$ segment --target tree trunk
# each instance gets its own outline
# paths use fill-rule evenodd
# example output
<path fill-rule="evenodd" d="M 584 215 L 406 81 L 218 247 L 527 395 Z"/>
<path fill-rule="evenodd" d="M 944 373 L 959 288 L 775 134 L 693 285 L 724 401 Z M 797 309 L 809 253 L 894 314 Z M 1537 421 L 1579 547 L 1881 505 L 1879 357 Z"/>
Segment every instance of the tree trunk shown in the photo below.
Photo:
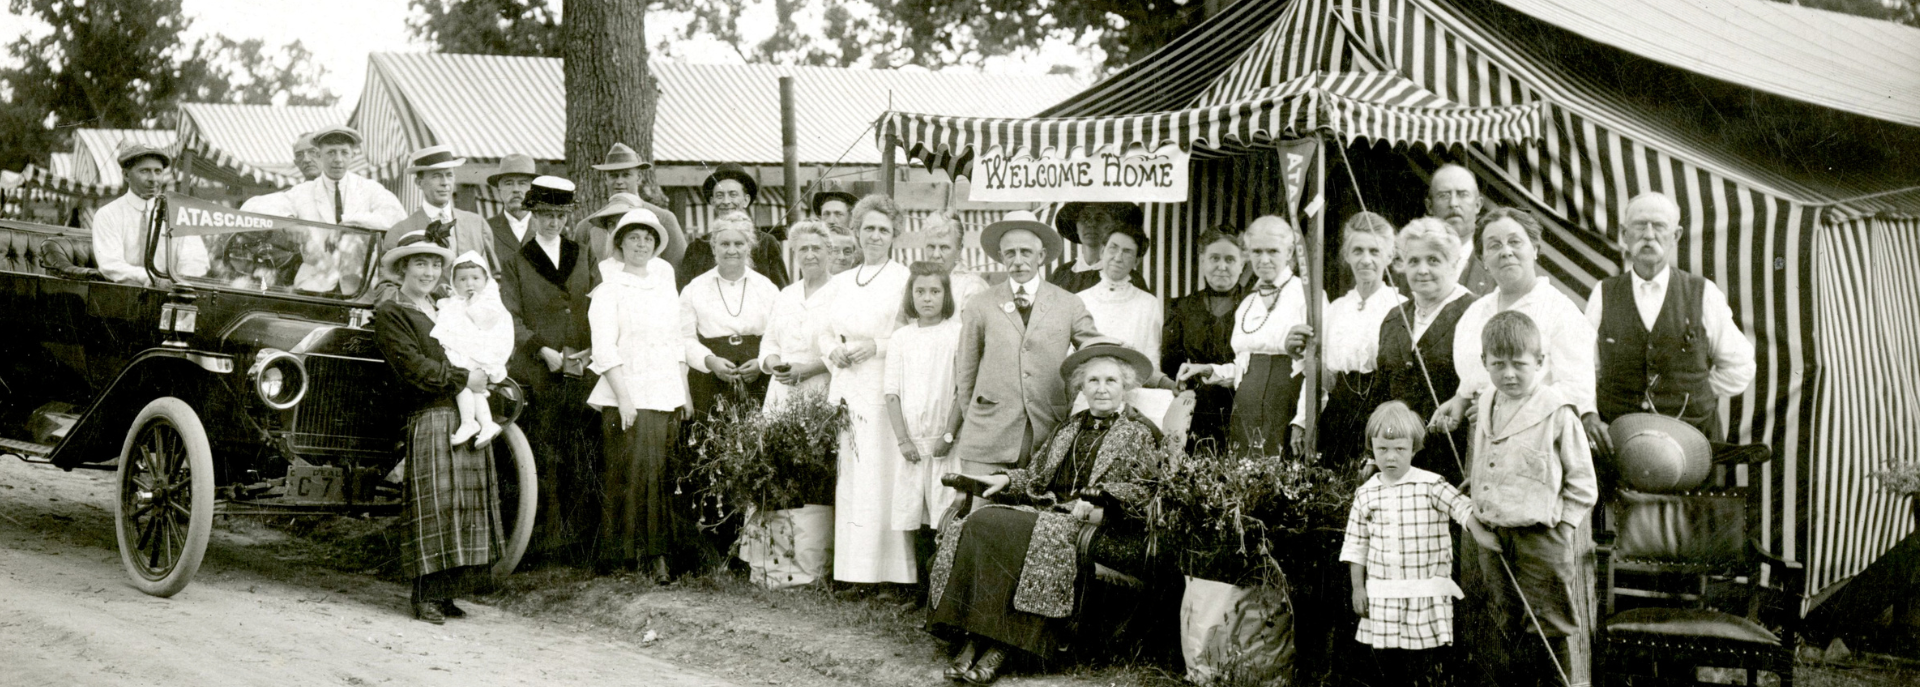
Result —
<path fill-rule="evenodd" d="M 568 177 L 577 185 L 576 216 L 584 216 L 605 204 L 609 191 L 602 174 L 592 169 L 617 141 L 633 148 L 643 160 L 653 160 L 653 131 L 657 99 L 657 85 L 649 70 L 644 18 L 646 3 L 633 0 L 563 0 L 564 36 L 562 51 L 566 92 L 566 148 Z M 650 169 L 641 171 L 641 188 L 651 201 L 666 205 Z"/>

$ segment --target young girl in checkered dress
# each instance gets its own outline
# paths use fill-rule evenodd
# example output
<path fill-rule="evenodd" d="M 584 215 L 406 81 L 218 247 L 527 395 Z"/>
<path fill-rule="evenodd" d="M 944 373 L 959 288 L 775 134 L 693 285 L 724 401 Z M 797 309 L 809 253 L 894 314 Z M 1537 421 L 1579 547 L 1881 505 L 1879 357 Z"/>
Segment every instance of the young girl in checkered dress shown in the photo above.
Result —
<path fill-rule="evenodd" d="M 1377 407 L 1365 427 L 1371 461 L 1379 471 L 1356 491 L 1339 560 L 1349 563 L 1353 589 L 1352 606 L 1361 619 L 1356 639 L 1372 647 L 1389 685 L 1433 684 L 1438 673 L 1437 650 L 1452 643 L 1453 599 L 1464 595 L 1450 577 L 1453 549 L 1447 519 L 1459 521 L 1482 545 L 1497 549 L 1497 543 L 1474 516 L 1472 501 L 1433 472 L 1411 467 L 1411 458 L 1421 448 L 1425 434 L 1424 422 L 1402 402 L 1392 401 Z"/>

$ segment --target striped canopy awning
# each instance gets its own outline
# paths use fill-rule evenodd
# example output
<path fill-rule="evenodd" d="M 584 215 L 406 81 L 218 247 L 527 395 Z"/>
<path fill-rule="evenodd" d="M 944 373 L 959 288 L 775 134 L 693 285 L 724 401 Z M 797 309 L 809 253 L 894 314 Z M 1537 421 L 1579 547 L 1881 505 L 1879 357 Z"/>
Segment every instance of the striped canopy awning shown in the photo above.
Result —
<path fill-rule="evenodd" d="M 190 173 L 206 179 L 235 186 L 278 189 L 291 187 L 301 181 L 282 174 L 257 168 L 243 161 L 233 154 L 215 146 L 197 135 L 189 134 L 183 137 L 182 152 L 191 152 Z"/>
<path fill-rule="evenodd" d="M 118 195 L 123 191 L 122 187 L 83 182 L 59 175 L 36 165 L 29 164 L 20 173 L 22 186 L 41 188 L 64 195 L 83 198 L 110 198 Z"/>
<path fill-rule="evenodd" d="M 1246 98 L 1223 104 L 1174 111 L 1101 117 L 1011 119 L 958 117 L 900 112 L 886 114 L 880 136 L 895 137 L 909 154 L 956 176 L 965 175 L 975 154 L 997 148 L 1012 151 L 1127 149 L 1138 145 L 1154 151 L 1170 144 L 1201 157 L 1225 154 L 1326 128 L 1346 142 L 1362 139 L 1399 145 L 1432 147 L 1459 144 L 1495 145 L 1539 138 L 1541 103 L 1466 108 L 1443 98 L 1394 72 L 1316 72 L 1250 93 Z"/>

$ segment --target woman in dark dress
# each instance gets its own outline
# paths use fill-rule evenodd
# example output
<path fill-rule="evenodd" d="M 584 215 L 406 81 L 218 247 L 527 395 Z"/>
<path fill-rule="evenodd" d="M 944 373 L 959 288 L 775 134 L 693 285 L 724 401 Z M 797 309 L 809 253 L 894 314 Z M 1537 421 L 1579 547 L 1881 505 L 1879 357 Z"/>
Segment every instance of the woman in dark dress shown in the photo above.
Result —
<path fill-rule="evenodd" d="M 1203 233 L 1200 239 L 1199 267 L 1204 277 L 1204 288 L 1173 300 L 1165 320 L 1162 342 L 1164 352 L 1160 370 L 1169 377 L 1176 377 L 1185 363 L 1214 364 L 1233 363 L 1234 355 L 1231 340 L 1234 310 L 1248 295 L 1250 287 L 1241 280 L 1244 263 L 1243 247 L 1238 237 L 1216 229 Z M 1224 455 L 1234 392 L 1231 386 L 1202 385 L 1195 389 L 1196 403 L 1189 435 L 1189 451 L 1209 447 Z"/>
<path fill-rule="evenodd" d="M 981 478 L 995 502 L 943 528 L 929 587 L 930 624 L 935 630 L 963 633 L 963 646 L 946 673 L 950 679 L 989 685 L 1012 650 L 1046 660 L 1063 647 L 1085 580 L 1080 578 L 1075 545 L 1084 529 L 1098 526 L 1089 555 L 1097 562 L 1122 570 L 1141 570 L 1145 561 L 1145 528 L 1138 516 L 1148 497 L 1138 478 L 1160 454 L 1161 433 L 1150 421 L 1124 403 L 1125 395 L 1153 370 L 1144 354 L 1111 342 L 1089 344 L 1066 359 L 1061 368 L 1070 385 L 1088 398 L 1089 408 L 1066 419 L 1049 439 L 1035 448 L 1028 466 Z M 1097 525 L 1089 521 L 1096 504 L 1105 505 L 1104 520 Z"/>
<path fill-rule="evenodd" d="M 1439 219 L 1425 218 L 1413 220 L 1401 230 L 1395 242 L 1399 268 L 1413 296 L 1389 314 L 1380 327 L 1376 370 L 1383 376 L 1388 400 L 1402 400 L 1420 417 L 1431 417 L 1437 407 L 1436 399 L 1451 399 L 1460 385 L 1452 354 L 1456 324 L 1474 299 L 1472 292 L 1456 283 L 1456 257 L 1463 248 L 1453 231 Z M 1435 472 L 1456 486 L 1462 483 L 1467 434 L 1464 422 L 1453 434 L 1431 437 L 1413 459 L 1413 466 Z"/>
<path fill-rule="evenodd" d="M 1229 420 L 1229 443 L 1238 449 L 1265 456 L 1279 455 L 1287 450 L 1287 434 L 1297 409 L 1303 378 L 1297 363 L 1304 350 L 1308 334 L 1304 284 L 1293 269 L 1300 236 L 1289 221 L 1277 216 L 1263 216 L 1251 222 L 1242 237 L 1248 260 L 1259 281 L 1234 313 L 1234 327 L 1229 337 L 1235 354 L 1232 362 L 1219 364 L 1187 363 L 1176 373 L 1177 381 L 1199 378 L 1203 383 L 1234 388 L 1233 406 Z"/>
<path fill-rule="evenodd" d="M 483 392 L 488 382 L 485 372 L 452 366 L 439 342 L 430 335 L 438 315 L 431 291 L 440 284 L 443 266 L 452 259 L 452 251 L 430 240 L 423 232 L 411 232 L 381 260 L 388 279 L 400 284 L 394 296 L 375 307 L 374 327 L 377 346 L 402 382 L 395 390 L 402 406 L 408 408 L 403 510 L 401 520 L 405 527 L 404 565 L 413 582 L 410 608 L 415 618 L 435 624 L 466 615 L 451 600 L 468 575 L 485 572 L 504 552 L 498 488 L 491 451 L 452 443 L 451 436 L 458 423 L 454 396 L 464 388 Z"/>
<path fill-rule="evenodd" d="M 1343 225 L 1339 254 L 1355 284 L 1347 293 L 1323 305 L 1320 333 L 1323 337 L 1321 398 L 1323 405 L 1318 418 L 1317 447 L 1321 464 L 1347 473 L 1369 463 L 1364 429 L 1375 408 L 1385 401 L 1385 387 L 1377 370 L 1377 346 L 1382 323 L 1406 297 L 1383 283 L 1384 274 L 1394 255 L 1395 231 L 1389 222 L 1377 213 L 1363 212 L 1350 216 Z M 1304 456 L 1306 403 L 1304 398 L 1294 420 L 1293 451 Z"/>

